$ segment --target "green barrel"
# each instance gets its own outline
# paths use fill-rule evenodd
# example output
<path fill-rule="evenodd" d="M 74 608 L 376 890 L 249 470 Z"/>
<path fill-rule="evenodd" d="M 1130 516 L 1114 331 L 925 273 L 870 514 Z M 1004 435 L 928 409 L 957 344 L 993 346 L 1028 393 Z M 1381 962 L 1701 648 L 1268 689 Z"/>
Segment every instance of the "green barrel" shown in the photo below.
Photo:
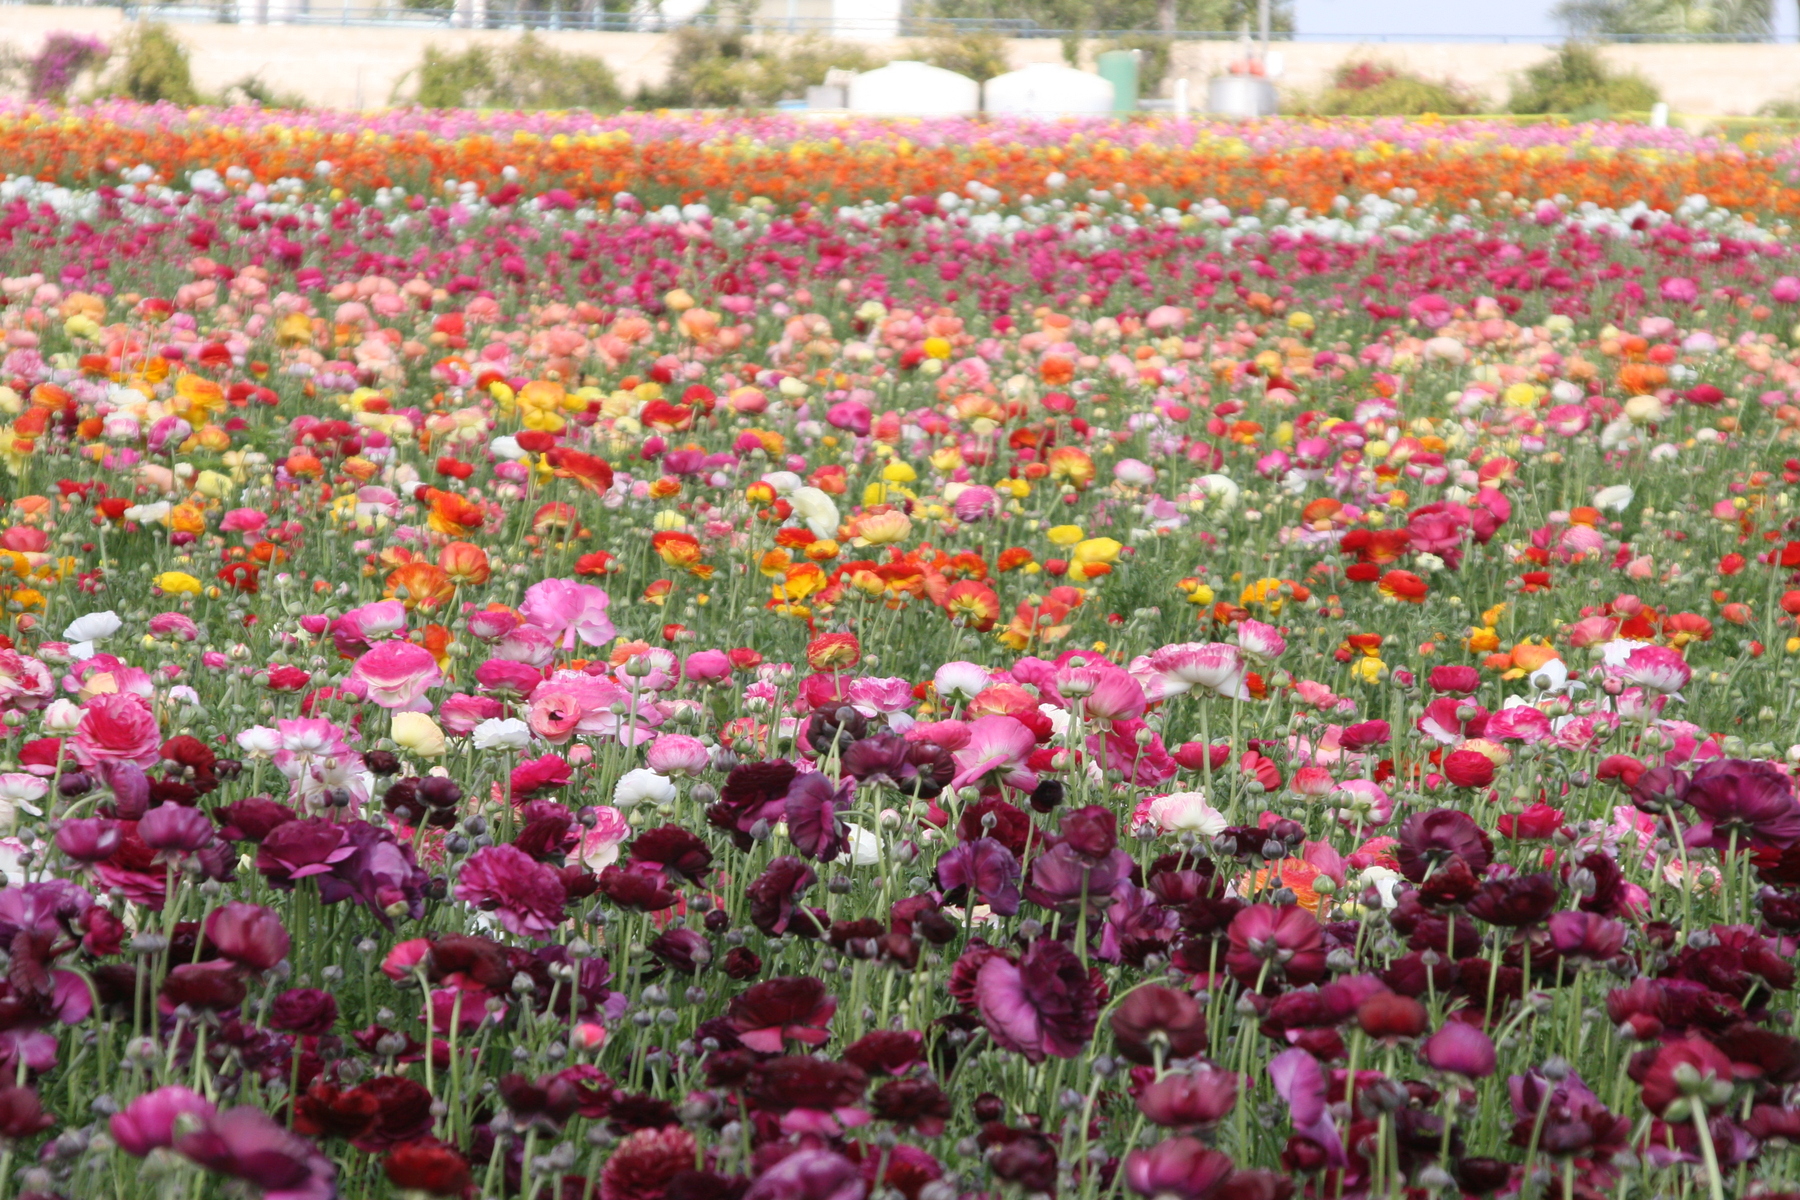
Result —
<path fill-rule="evenodd" d="M 1095 59 L 1097 74 L 1113 84 L 1114 90 L 1113 112 L 1118 113 L 1135 112 L 1138 104 L 1139 72 L 1139 52 L 1135 50 L 1111 50 L 1099 53 Z"/>

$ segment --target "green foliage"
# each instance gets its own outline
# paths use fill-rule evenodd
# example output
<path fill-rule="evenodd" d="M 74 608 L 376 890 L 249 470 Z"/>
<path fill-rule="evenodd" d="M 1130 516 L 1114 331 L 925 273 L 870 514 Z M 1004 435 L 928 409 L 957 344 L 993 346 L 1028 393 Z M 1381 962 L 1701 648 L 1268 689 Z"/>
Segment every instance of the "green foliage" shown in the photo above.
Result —
<path fill-rule="evenodd" d="M 1773 35 L 1773 12 L 1770 0 L 1564 0 L 1553 13 L 1576 37 L 1601 39 L 1629 35 L 1674 39 L 1709 38 L 1764 40 Z"/>
<path fill-rule="evenodd" d="M 1586 119 L 1598 118 L 1620 111 L 1643 111 L 1661 99 L 1655 87 L 1638 73 L 1617 73 L 1608 68 L 1595 48 L 1580 42 L 1566 42 L 1551 58 L 1527 68 L 1521 81 L 1515 86 L 1508 103 L 1509 111 L 1520 114 L 1566 113 Z"/>
<path fill-rule="evenodd" d="M 304 109 L 308 106 L 305 98 L 297 93 L 284 92 L 264 82 L 259 73 L 254 73 L 226 86 L 220 100 L 228 104 L 253 104 L 261 108 L 295 110 Z"/>
<path fill-rule="evenodd" d="M 1478 110 L 1478 98 L 1456 83 L 1433 81 L 1378 61 L 1357 59 L 1341 63 L 1334 72 L 1332 84 L 1317 96 L 1301 100 L 1300 106 L 1305 112 L 1336 116 L 1374 116 L 1434 114 L 1467 114 Z"/>
<path fill-rule="evenodd" d="M 1789 120 L 1800 119 L 1800 98 L 1791 96 L 1767 102 L 1758 109 L 1756 115 L 1762 117 Z"/>
<path fill-rule="evenodd" d="M 145 22 L 133 28 L 117 51 L 119 67 L 102 85 L 101 92 L 147 103 L 163 101 L 185 106 L 201 104 L 201 97 L 193 82 L 189 55 L 185 46 L 162 24 Z"/>
<path fill-rule="evenodd" d="M 497 108 L 527 110 L 578 109 L 606 112 L 622 107 L 624 97 L 615 75 L 602 59 L 592 56 L 563 53 L 529 33 L 504 46 L 472 45 L 459 52 L 428 46 L 421 64 L 410 73 L 416 79 L 413 101 L 427 108 Z"/>
<path fill-rule="evenodd" d="M 663 88 L 641 94 L 640 101 L 659 107 L 726 108 L 766 107 L 782 99 L 802 99 L 807 87 L 823 83 L 826 73 L 834 68 L 861 71 L 880 66 L 882 61 L 862 46 L 835 42 L 816 36 L 779 40 L 752 38 L 737 26 L 710 27 L 685 26 L 674 33 L 676 47 Z"/>
<path fill-rule="evenodd" d="M 996 31 L 962 31 L 948 26 L 942 31 L 932 38 L 921 56 L 921 60 L 981 82 L 1010 71 L 1012 67 L 1007 55 L 1005 38 Z"/>

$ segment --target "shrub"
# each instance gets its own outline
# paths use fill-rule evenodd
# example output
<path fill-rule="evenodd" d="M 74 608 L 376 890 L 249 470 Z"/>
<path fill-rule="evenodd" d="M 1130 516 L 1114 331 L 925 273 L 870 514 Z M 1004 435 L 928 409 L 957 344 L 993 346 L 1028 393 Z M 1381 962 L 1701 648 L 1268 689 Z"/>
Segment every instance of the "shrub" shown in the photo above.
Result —
<path fill-rule="evenodd" d="M 427 46 L 422 62 L 408 75 L 416 77 L 414 102 L 427 108 L 500 108 L 525 110 L 570 109 L 616 111 L 625 99 L 612 70 L 598 57 L 560 52 L 529 32 L 506 46 L 471 45 L 458 53 Z"/>
<path fill-rule="evenodd" d="M 1323 115 L 1368 116 L 1471 113 L 1479 107 L 1478 98 L 1457 83 L 1433 81 L 1401 70 L 1389 64 L 1361 59 L 1342 62 L 1334 72 L 1331 86 L 1301 107 Z"/>
<path fill-rule="evenodd" d="M 193 82 L 188 50 L 165 26 L 155 23 L 137 25 L 122 44 L 119 69 L 116 74 L 102 85 L 103 92 L 147 103 L 165 101 L 184 106 L 201 104 L 201 97 Z"/>
<path fill-rule="evenodd" d="M 1522 80 L 1512 93 L 1508 106 L 1511 112 L 1522 114 L 1565 113 L 1586 118 L 1603 117 L 1618 111 L 1640 111 L 1648 108 L 1661 98 L 1654 85 L 1636 73 L 1618 73 L 1610 71 L 1595 48 L 1579 43 L 1565 43 L 1553 57 L 1526 69 Z"/>
<path fill-rule="evenodd" d="M 25 67 L 26 94 L 33 100 L 64 101 L 81 74 L 96 70 L 109 58 L 110 50 L 104 42 L 94 36 L 62 31 L 55 31 L 47 35 L 41 48 Z"/>
<path fill-rule="evenodd" d="M 953 28 L 947 28 L 931 38 L 921 56 L 922 61 L 982 82 L 1012 70 L 1007 54 L 1005 40 L 999 33 L 991 31 L 960 31 Z"/>
<path fill-rule="evenodd" d="M 254 73 L 227 85 L 221 96 L 221 102 L 229 104 L 242 103 L 255 105 L 261 108 L 295 110 L 307 108 L 307 103 L 304 97 L 296 93 L 280 91 L 263 81 L 259 73 Z"/>
<path fill-rule="evenodd" d="M 813 35 L 784 41 L 759 41 L 734 26 L 703 27 L 687 26 L 675 32 L 676 47 L 664 87 L 642 93 L 639 100 L 654 106 L 748 108 L 769 106 L 780 100 L 803 98 L 806 88 L 822 83 L 828 71 L 837 68 L 860 71 L 879 66 L 882 61 L 862 46 L 835 42 Z"/>

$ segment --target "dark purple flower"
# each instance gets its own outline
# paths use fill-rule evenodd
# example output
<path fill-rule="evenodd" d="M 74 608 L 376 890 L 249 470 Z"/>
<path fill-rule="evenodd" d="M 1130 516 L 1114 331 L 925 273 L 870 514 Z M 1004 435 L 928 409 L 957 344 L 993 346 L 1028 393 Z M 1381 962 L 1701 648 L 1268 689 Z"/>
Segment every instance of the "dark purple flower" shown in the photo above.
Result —
<path fill-rule="evenodd" d="M 1117 816 L 1109 809 L 1096 804 L 1065 812 L 1061 819 L 1059 828 L 1062 841 L 1079 853 L 1091 859 L 1105 858 L 1117 849 Z"/>
<path fill-rule="evenodd" d="M 810 911 L 797 905 L 797 899 L 818 880 L 816 874 L 797 856 L 782 856 L 773 860 L 761 875 L 747 887 L 746 895 L 750 903 L 751 923 L 768 936 L 778 936 L 791 930 L 800 936 L 818 937 L 822 930 Z"/>
<path fill-rule="evenodd" d="M 656 865 L 634 861 L 630 866 L 611 865 L 602 870 L 598 883 L 598 891 L 621 908 L 638 912 L 659 912 L 674 907 L 680 900 L 680 895 L 669 884 L 669 880 Z"/>
<path fill-rule="evenodd" d="M 212 1117 L 216 1111 L 214 1104 L 186 1087 L 172 1084 L 141 1095 L 129 1103 L 122 1111 L 111 1116 L 109 1124 L 111 1136 L 121 1149 L 136 1157 L 144 1157 L 153 1150 L 173 1145 L 175 1138 L 175 1122 L 184 1114 L 203 1119 Z"/>
<path fill-rule="evenodd" d="M 1451 809 L 1437 809 L 1408 817 L 1400 826 L 1395 853 L 1400 872 L 1414 883 L 1422 882 L 1434 867 L 1441 867 L 1453 859 L 1460 859 L 1475 876 L 1479 877 L 1493 859 L 1492 840 L 1467 813 Z"/>
<path fill-rule="evenodd" d="M 330 1200 L 335 1194 L 335 1167 L 313 1143 L 281 1126 L 259 1109 L 243 1106 L 207 1117 L 199 1130 L 177 1138 L 175 1148 L 184 1156 L 207 1169 L 243 1180 L 261 1191 L 265 1200 Z"/>
<path fill-rule="evenodd" d="M 1468 915 L 1492 924 L 1513 928 L 1520 928 L 1538 923 L 1555 908 L 1559 892 L 1554 879 L 1549 873 L 1541 873 L 1488 880 L 1479 885 L 1474 896 L 1467 903 Z"/>
<path fill-rule="evenodd" d="M 310 1036 L 321 1036 L 330 1032 L 336 1022 L 338 1010 L 336 1001 L 330 992 L 312 988 L 296 988 L 285 991 L 274 999 L 270 1012 L 269 1023 L 273 1028 L 286 1032 Z"/>
<path fill-rule="evenodd" d="M 225 957 L 252 971 L 268 971 L 286 958 L 291 946 L 291 938 L 277 915 L 271 908 L 233 901 L 209 913 L 204 924 L 207 941 Z"/>
<path fill-rule="evenodd" d="M 299 879 L 328 874 L 336 864 L 351 856 L 355 851 L 348 838 L 344 827 L 320 818 L 289 821 L 269 832 L 259 846 L 255 865 L 273 887 L 290 890 Z"/>
<path fill-rule="evenodd" d="M 713 861 L 712 852 L 700 838 L 676 825 L 666 825 L 641 832 L 628 846 L 632 860 L 659 866 L 676 880 L 704 883 Z"/>
<path fill-rule="evenodd" d="M 1228 930 L 1230 947 L 1225 965 L 1240 982 L 1253 986 L 1283 977 L 1289 983 L 1301 987 L 1324 977 L 1326 954 L 1322 928 L 1310 912 L 1297 905 L 1255 904 L 1238 912 Z"/>
<path fill-rule="evenodd" d="M 827 1150 L 800 1149 L 784 1158 L 754 1179 L 742 1200 L 863 1200 L 868 1187 L 858 1166 L 843 1156 Z"/>
<path fill-rule="evenodd" d="M 872 1111 L 876 1117 L 915 1131 L 926 1137 L 935 1137 L 942 1134 L 953 1111 L 949 1097 L 935 1082 L 924 1079 L 895 1079 L 884 1083 L 875 1090 L 872 1099 Z"/>
<path fill-rule="evenodd" d="M 1137 1098 L 1139 1109 L 1151 1123 L 1168 1128 L 1199 1129 L 1213 1126 L 1234 1108 L 1238 1098 L 1238 1082 L 1235 1073 L 1202 1067 L 1190 1072 L 1171 1072 L 1145 1086 Z"/>
<path fill-rule="evenodd" d="M 146 844 L 164 856 L 196 851 L 208 845 L 215 836 L 214 825 L 208 816 L 197 809 L 171 804 L 164 804 L 147 812 L 138 822 L 137 832 Z"/>
<path fill-rule="evenodd" d="M 712 953 L 711 947 L 704 936 L 690 929 L 668 929 L 648 944 L 647 949 L 661 961 L 677 971 L 691 975 L 711 961 Z"/>
<path fill-rule="evenodd" d="M 821 1045 L 829 1039 L 829 1026 L 837 1007 L 837 999 L 826 992 L 823 982 L 811 976 L 794 976 L 771 979 L 752 986 L 731 1001 L 724 1018 L 743 1045 L 763 1053 L 780 1053 L 786 1038 L 814 1046 Z"/>
<path fill-rule="evenodd" d="M 816 860 L 831 861 L 843 853 L 847 845 L 848 829 L 840 814 L 850 806 L 856 781 L 849 778 L 836 785 L 820 771 L 797 777 L 786 794 L 783 806 L 790 841 L 803 855 Z"/>
<path fill-rule="evenodd" d="M 1091 1040 L 1098 1014 L 1099 1001 L 1093 977 L 1067 945 L 1047 938 L 1038 938 L 1016 964 L 997 954 L 982 962 L 973 987 L 976 1004 L 994 1042 L 1003 1048 L 1025 1055 L 1031 1062 L 1041 1062 L 1047 1055 L 1069 1059 L 1081 1054 Z"/>
<path fill-rule="evenodd" d="M 1132 1191 L 1147 1197 L 1172 1197 L 1178 1200 L 1205 1200 L 1232 1173 L 1234 1165 L 1228 1154 L 1208 1148 L 1204 1143 L 1190 1137 L 1176 1137 L 1165 1140 L 1151 1148 L 1130 1151 L 1124 1162 L 1125 1180 Z"/>
<path fill-rule="evenodd" d="M 1607 961 L 1617 957 L 1623 949 L 1628 930 L 1624 925 L 1595 913 L 1572 911 L 1555 913 L 1549 920 L 1548 927 L 1552 944 L 1564 959 L 1582 959 L 1597 962 Z"/>
<path fill-rule="evenodd" d="M 771 827 L 783 818 L 786 795 L 798 772 L 793 764 L 784 760 L 743 763 L 731 771 L 716 803 L 709 807 L 706 814 L 709 823 L 732 834 L 741 849 L 748 849 L 752 843 L 749 834 L 759 821 Z"/>
<path fill-rule="evenodd" d="M 985 837 L 957 845 L 939 857 L 936 870 L 938 885 L 943 890 L 945 901 L 965 905 L 972 889 L 976 902 L 987 904 L 994 914 L 1009 916 L 1018 913 L 1020 867 L 1014 854 L 994 839 Z"/>
<path fill-rule="evenodd" d="M 1121 882 L 1129 880 L 1134 861 L 1124 850 L 1114 850 L 1099 859 L 1087 857 L 1065 841 L 1032 859 L 1029 879 L 1024 888 L 1024 897 L 1043 907 L 1062 912 L 1066 918 L 1076 915 L 1085 903 L 1090 914 L 1106 909 Z"/>
<path fill-rule="evenodd" d="M 482 847 L 463 864 L 454 893 L 458 900 L 498 914 L 502 926 L 517 936 L 546 939 L 565 918 L 566 891 L 557 870 L 536 861 L 508 844 Z"/>
<path fill-rule="evenodd" d="M 318 882 L 320 897 L 327 905 L 352 899 L 365 905 L 381 923 L 390 927 L 394 918 L 404 916 L 415 920 L 423 915 L 424 891 L 430 880 L 416 863 L 411 845 L 400 841 L 390 830 L 359 819 L 343 825 L 351 854 L 335 861 L 329 874 Z"/>
<path fill-rule="evenodd" d="M 171 1010 L 184 1005 L 192 1009 L 231 1013 L 240 1007 L 246 995 L 246 987 L 236 965 L 221 960 L 201 963 L 182 963 L 172 968 L 162 983 L 160 995 Z"/>
<path fill-rule="evenodd" d="M 1754 846 L 1780 849 L 1800 843 L 1800 804 L 1795 798 L 1792 781 L 1771 763 L 1759 760 L 1715 760 L 1702 765 L 1691 778 L 1681 798 L 1700 813 L 1702 820 L 1684 833 L 1689 848 L 1711 848 L 1725 852 L 1735 843 L 1740 852 Z"/>
<path fill-rule="evenodd" d="M 63 821 L 55 836 L 55 843 L 58 849 L 75 861 L 85 863 L 99 862 L 112 856 L 123 840 L 118 821 L 102 818 L 84 818 Z"/>
<path fill-rule="evenodd" d="M 214 816 L 220 825 L 219 835 L 228 842 L 244 841 L 260 842 L 282 825 L 296 820 L 297 815 L 294 810 L 265 796 L 253 796 L 214 810 Z"/>
<path fill-rule="evenodd" d="M 1120 1054 L 1132 1062 L 1149 1065 L 1158 1061 L 1158 1049 L 1163 1062 L 1194 1057 L 1208 1047 L 1205 1012 L 1191 995 L 1159 984 L 1145 984 L 1135 988 L 1122 999 L 1111 1015 L 1110 1022 Z"/>

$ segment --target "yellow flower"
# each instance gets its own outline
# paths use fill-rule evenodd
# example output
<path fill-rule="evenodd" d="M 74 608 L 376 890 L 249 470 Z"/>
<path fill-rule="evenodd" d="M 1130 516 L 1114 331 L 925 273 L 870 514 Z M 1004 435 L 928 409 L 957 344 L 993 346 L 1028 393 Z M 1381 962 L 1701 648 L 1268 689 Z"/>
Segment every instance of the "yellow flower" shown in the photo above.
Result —
<path fill-rule="evenodd" d="M 1060 546 L 1069 546 L 1080 542 L 1084 536 L 1084 532 L 1081 526 L 1072 524 L 1065 524 L 1051 527 L 1047 532 L 1047 537 L 1052 544 Z"/>
<path fill-rule="evenodd" d="M 888 463 L 882 468 L 881 475 L 886 482 L 903 484 L 916 481 L 917 474 L 914 468 L 902 461 L 895 460 Z"/>
<path fill-rule="evenodd" d="M 1072 555 L 1072 561 L 1080 563 L 1089 564 L 1098 563 L 1111 564 L 1116 562 L 1123 548 L 1115 539 L 1101 537 L 1083 540 L 1076 545 Z"/>
<path fill-rule="evenodd" d="M 168 520 L 169 528 L 177 532 L 195 534 L 204 533 L 207 527 L 204 512 L 196 506 L 189 504 L 176 505 L 170 512 Z"/>
<path fill-rule="evenodd" d="M 951 356 L 953 348 L 950 342 L 945 338 L 933 336 L 926 339 L 923 346 L 923 350 L 926 356 L 934 359 L 945 360 Z"/>
<path fill-rule="evenodd" d="M 1379 658 L 1365 657 L 1356 660 L 1349 666 L 1352 677 L 1362 682 L 1373 684 L 1379 682 L 1386 674 L 1387 668 Z"/>
<path fill-rule="evenodd" d="M 391 732 L 394 740 L 402 749 L 421 757 L 437 757 L 443 755 L 446 749 L 446 739 L 442 730 L 428 714 L 417 712 L 397 712 L 393 714 Z"/>
<path fill-rule="evenodd" d="M 199 594 L 202 587 L 201 582 L 192 575 L 178 571 L 166 571 L 153 578 L 153 584 L 163 592 L 169 594 Z"/>
<path fill-rule="evenodd" d="M 904 541 L 912 531 L 912 522 L 906 514 L 896 509 L 887 512 L 864 514 L 856 518 L 852 524 L 853 530 L 852 544 L 856 546 L 886 545 Z"/>

